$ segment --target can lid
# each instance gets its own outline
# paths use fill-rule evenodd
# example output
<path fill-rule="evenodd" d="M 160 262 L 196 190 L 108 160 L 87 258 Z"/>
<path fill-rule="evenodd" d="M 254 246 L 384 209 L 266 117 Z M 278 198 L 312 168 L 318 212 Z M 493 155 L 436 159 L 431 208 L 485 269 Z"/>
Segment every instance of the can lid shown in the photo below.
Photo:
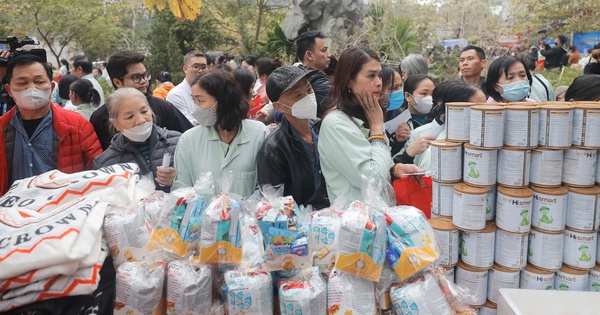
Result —
<path fill-rule="evenodd" d="M 519 103 L 519 105 L 512 105 L 505 106 L 505 109 L 508 110 L 525 110 L 530 111 L 539 109 L 537 103 L 527 103 L 533 105 L 527 105 Z"/>
<path fill-rule="evenodd" d="M 575 269 L 564 264 L 563 264 L 561 268 L 560 267 L 560 272 L 564 272 L 570 274 L 579 275 L 583 275 L 588 274 L 589 270 L 581 270 Z"/>
<path fill-rule="evenodd" d="M 536 186 L 531 184 L 530 188 L 535 192 L 543 194 L 554 195 L 565 195 L 569 192 L 568 191 L 565 187 L 549 188 L 545 188 Z"/>
<path fill-rule="evenodd" d="M 537 102 L 528 102 L 524 101 L 526 102 L 509 102 L 507 106 L 506 104 L 507 107 L 520 106 L 524 106 L 533 107 L 538 106 L 541 104 Z"/>
<path fill-rule="evenodd" d="M 471 109 L 474 110 L 480 110 L 497 111 L 502 111 L 506 108 L 503 106 L 493 105 L 477 104 L 479 105 L 472 106 Z"/>
<path fill-rule="evenodd" d="M 433 229 L 438 230 L 448 231 L 457 230 L 452 224 L 452 220 L 450 218 L 446 217 L 440 217 L 436 218 L 432 218 L 428 220 Z"/>
<path fill-rule="evenodd" d="M 486 225 L 484 229 L 481 233 L 488 233 L 495 232 L 496 230 L 496 225 L 492 222 L 486 221 Z"/>
<path fill-rule="evenodd" d="M 600 195 L 600 187 L 596 186 L 585 188 L 576 187 L 565 185 L 564 187 L 569 191 L 574 193 L 588 195 Z"/>
<path fill-rule="evenodd" d="M 492 149 L 488 148 L 484 148 L 476 147 L 473 145 L 469 143 L 464 143 L 464 147 L 473 150 L 490 151 L 497 151 L 498 149 L 496 148 Z"/>
<path fill-rule="evenodd" d="M 521 151 L 526 154 L 532 151 L 530 150 L 532 149 L 520 147 L 508 146 L 503 146 L 500 150 L 520 151 Z"/>
<path fill-rule="evenodd" d="M 571 106 L 572 104 L 572 102 L 560 101 L 543 101 L 545 102 L 541 102 L 540 105 L 562 105 Z"/>
<path fill-rule="evenodd" d="M 549 151 L 559 153 L 557 152 L 563 153 L 564 151 L 564 149 L 559 149 L 543 147 L 540 147 L 532 149 L 532 152 L 541 151 Z"/>
<path fill-rule="evenodd" d="M 527 197 L 532 197 L 534 194 L 533 190 L 529 188 L 509 188 L 502 186 L 498 186 L 497 191 L 507 196 L 516 197 L 522 197 L 520 198 Z"/>
<path fill-rule="evenodd" d="M 457 266 L 462 269 L 473 272 L 487 272 L 488 270 L 488 268 L 478 268 L 469 266 L 466 264 L 461 260 L 459 260 Z"/>
<path fill-rule="evenodd" d="M 441 139 L 439 139 L 434 141 L 429 145 L 433 146 L 446 147 L 460 147 L 462 144 L 463 143 L 453 142 L 448 141 Z"/>
<path fill-rule="evenodd" d="M 572 108 L 570 105 L 570 103 L 560 103 L 558 104 L 545 104 L 540 106 L 541 109 L 548 110 L 571 110 Z"/>
<path fill-rule="evenodd" d="M 446 107 L 470 107 L 476 105 L 476 103 L 464 102 L 450 102 L 445 104 Z"/>
<path fill-rule="evenodd" d="M 497 309 L 497 305 L 493 302 L 489 300 L 486 300 L 486 304 L 485 302 L 484 307 L 492 309 Z"/>
<path fill-rule="evenodd" d="M 524 269 L 530 272 L 537 274 L 543 274 L 545 275 L 554 274 L 554 272 L 540 269 L 530 264 L 527 264 Z"/>
<path fill-rule="evenodd" d="M 580 101 L 574 101 L 576 102 L 571 102 L 571 103 L 574 108 L 593 109 L 600 109 L 600 102 Z"/>
<path fill-rule="evenodd" d="M 583 234 L 587 234 L 596 235 L 597 231 L 598 230 L 586 230 L 578 229 L 567 225 L 565 226 L 565 230 L 564 232 L 570 231 L 571 232 Z"/>
<path fill-rule="evenodd" d="M 516 268 L 509 268 L 499 265 L 496 263 L 494 263 L 492 267 L 492 269 L 499 271 L 506 272 L 508 273 L 511 272 L 515 273 L 520 271 L 520 269 Z"/>
<path fill-rule="evenodd" d="M 563 230 L 555 231 L 546 230 L 542 228 L 537 227 L 532 225 L 531 228 L 530 234 L 533 232 L 537 232 L 546 234 L 557 235 L 561 235 L 565 232 Z"/>
<path fill-rule="evenodd" d="M 596 264 L 593 269 L 593 270 L 598 271 L 600 271 L 600 265 Z"/>
<path fill-rule="evenodd" d="M 487 194 L 487 188 L 470 186 L 464 183 L 458 183 L 453 186 L 454 190 L 470 194 Z"/>

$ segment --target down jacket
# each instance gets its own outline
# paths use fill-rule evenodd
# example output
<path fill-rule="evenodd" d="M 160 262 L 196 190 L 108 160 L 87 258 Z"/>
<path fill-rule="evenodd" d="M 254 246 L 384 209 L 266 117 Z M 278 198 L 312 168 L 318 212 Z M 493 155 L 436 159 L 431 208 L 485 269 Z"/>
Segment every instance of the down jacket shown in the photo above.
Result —
<path fill-rule="evenodd" d="M 82 116 L 75 112 L 63 109 L 58 104 L 52 104 L 51 107 L 53 118 L 53 126 L 54 130 L 53 143 L 49 145 L 48 154 L 53 154 L 57 159 L 58 170 L 65 173 L 73 173 L 85 170 L 91 170 L 93 166 L 93 161 L 96 156 L 102 153 L 101 147 L 92 125 Z M 10 171 L 12 171 L 12 151 L 13 153 L 16 130 L 10 123 L 15 114 L 16 106 L 0 118 L 0 196 L 9 190 Z"/>
<path fill-rule="evenodd" d="M 163 156 L 167 152 L 171 154 L 170 166 L 173 167 L 174 163 L 174 156 L 176 145 L 182 133 L 175 131 L 171 131 L 153 124 L 152 132 L 147 141 L 150 151 L 150 156 L 149 165 L 144 159 L 134 144 L 130 142 L 127 138 L 120 133 L 116 134 L 113 138 L 110 145 L 104 153 L 96 157 L 93 164 L 95 169 L 120 163 L 128 163 L 133 162 L 139 165 L 141 174 L 146 174 L 151 171 L 155 179 L 156 177 L 156 168 L 162 165 Z M 171 187 L 162 187 L 155 182 L 156 188 L 169 193 Z"/>

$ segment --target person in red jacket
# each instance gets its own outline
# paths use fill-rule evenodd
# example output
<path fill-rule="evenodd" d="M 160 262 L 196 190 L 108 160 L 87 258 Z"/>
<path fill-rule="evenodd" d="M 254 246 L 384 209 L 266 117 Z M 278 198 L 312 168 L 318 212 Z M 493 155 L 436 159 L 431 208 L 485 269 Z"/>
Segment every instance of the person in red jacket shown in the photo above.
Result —
<path fill-rule="evenodd" d="M 30 55 L 21 55 L 10 59 L 6 68 L 0 68 L 0 78 L 5 71 L 6 89 L 8 94 L 15 101 L 16 106 L 0 117 L 0 195 L 4 194 L 15 181 L 43 173 L 55 169 L 68 173 L 93 169 L 93 161 L 96 156 L 103 153 L 93 127 L 87 120 L 77 113 L 62 109 L 59 105 L 51 103 L 50 97 L 56 83 L 52 81 L 52 70 L 49 65 L 36 56 Z M 0 56 L 7 57 L 7 51 L 0 51 Z"/>

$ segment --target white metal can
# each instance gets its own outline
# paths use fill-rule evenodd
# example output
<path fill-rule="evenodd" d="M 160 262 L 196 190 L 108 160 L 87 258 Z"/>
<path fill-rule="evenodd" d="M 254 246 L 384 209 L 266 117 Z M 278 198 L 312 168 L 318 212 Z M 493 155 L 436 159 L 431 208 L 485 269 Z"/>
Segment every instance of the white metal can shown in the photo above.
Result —
<path fill-rule="evenodd" d="M 456 284 L 462 287 L 467 289 L 474 298 L 473 305 L 483 305 L 486 301 L 487 293 L 488 271 L 487 269 L 477 268 L 470 267 L 459 261 L 456 271 L 455 277 L 456 279 Z"/>
<path fill-rule="evenodd" d="M 589 277 L 587 270 L 579 270 L 563 265 L 563 267 L 558 271 L 556 273 L 554 286 L 555 290 L 568 291 L 585 291 L 588 289 Z"/>
<path fill-rule="evenodd" d="M 454 184 L 450 183 L 441 183 L 436 181 L 432 181 L 432 205 L 431 209 L 432 213 L 436 214 L 440 216 L 444 216 L 451 217 L 453 213 L 453 204 Z"/>
<path fill-rule="evenodd" d="M 476 148 L 469 144 L 465 144 L 464 147 L 463 172 L 463 181 L 471 185 L 478 186 L 488 186 L 496 184 L 497 162 L 498 150 L 482 149 Z"/>
<path fill-rule="evenodd" d="M 555 273 L 550 271 L 545 271 L 534 267 L 528 264 L 524 269 L 521 270 L 520 281 L 520 289 L 545 290 L 552 290 L 554 287 L 555 277 Z"/>
<path fill-rule="evenodd" d="M 487 301 L 486 304 L 481 307 L 477 315 L 497 315 L 497 305 L 496 305 L 489 301 Z"/>
<path fill-rule="evenodd" d="M 595 178 L 596 164 L 598 155 L 598 151 L 594 149 L 586 149 L 573 148 L 565 150 L 564 155 L 562 173 L 562 180 L 564 184 L 576 187 L 592 187 L 595 183 Z M 600 134 L 596 136 L 600 138 Z"/>
<path fill-rule="evenodd" d="M 445 267 L 453 266 L 457 264 L 459 257 L 459 231 L 452 225 L 452 221 L 447 218 L 438 218 L 434 219 L 430 219 L 429 222 L 434 230 L 437 239 L 442 250 L 437 262 L 441 265 Z"/>
<path fill-rule="evenodd" d="M 563 260 L 563 231 L 556 232 L 542 231 L 533 227 L 529 234 L 528 253 L 528 263 L 540 269 L 552 271 L 556 271 L 561 268 Z"/>
<path fill-rule="evenodd" d="M 541 229 L 549 231 L 561 231 L 565 229 L 567 210 L 567 197 L 568 191 L 565 187 L 553 188 L 542 188 L 535 186 L 531 186 L 531 188 L 534 192 L 532 214 L 532 226 Z"/>
<path fill-rule="evenodd" d="M 540 149 L 542 148 L 532 150 L 531 157 L 530 182 L 532 185 L 536 185 L 542 187 L 557 187 L 561 186 L 562 182 L 563 152 L 563 150 Z"/>
<path fill-rule="evenodd" d="M 599 185 L 600 187 L 600 154 L 598 154 L 598 158 L 597 158 L 595 174 L 596 176 L 596 185 Z"/>
<path fill-rule="evenodd" d="M 572 268 L 577 269 L 589 270 L 595 266 L 596 260 L 597 238 L 597 232 L 595 231 L 591 232 L 577 231 L 571 229 L 569 227 L 564 231 L 563 256 L 563 260 L 564 264 Z"/>
<path fill-rule="evenodd" d="M 486 203 L 486 221 L 490 221 L 494 220 L 496 211 L 496 201 L 497 189 L 495 185 L 491 186 L 487 186 Z"/>
<path fill-rule="evenodd" d="M 503 146 L 504 126 L 504 106 L 486 105 L 477 105 L 471 107 L 470 128 L 470 134 L 469 143 L 473 146 L 485 148 L 499 148 Z"/>
<path fill-rule="evenodd" d="M 517 233 L 525 233 L 529 232 L 531 225 L 533 198 L 533 190 L 526 188 L 516 189 L 499 186 L 498 189 L 496 205 L 496 225 L 505 231 Z"/>
<path fill-rule="evenodd" d="M 452 221 L 455 226 L 463 230 L 467 230 L 476 231 L 484 229 L 486 224 L 485 215 L 486 196 L 487 190 L 484 188 L 469 186 L 463 183 L 454 184 L 453 211 Z"/>
<path fill-rule="evenodd" d="M 600 220 L 600 187 L 584 188 L 580 188 L 565 186 L 568 190 L 567 203 L 567 208 L 566 225 L 574 229 L 588 231 L 597 230 Z"/>
<path fill-rule="evenodd" d="M 450 266 L 452 267 L 444 267 L 445 271 L 445 275 L 447 276 L 450 281 L 454 283 L 455 281 L 455 266 Z"/>
<path fill-rule="evenodd" d="M 511 288 L 518 289 L 519 287 L 520 269 L 508 269 L 496 264 L 488 271 L 488 280 L 487 299 L 494 303 L 498 303 L 499 289 L 504 288 Z"/>
<path fill-rule="evenodd" d="M 462 103 L 458 102 L 452 103 L 446 103 L 446 109 L 445 113 L 446 121 L 445 125 L 446 127 L 446 140 L 453 142 L 468 142 L 470 133 L 470 120 L 471 106 L 475 105 L 475 103 Z"/>
<path fill-rule="evenodd" d="M 497 227 L 496 232 L 496 237 L 494 259 L 495 263 L 506 268 L 513 269 L 520 269 L 526 266 L 527 260 L 527 256 L 528 234 L 518 234 L 511 232 L 505 231 Z"/>
<path fill-rule="evenodd" d="M 591 271 L 590 269 L 589 278 L 589 286 L 588 290 L 591 292 L 600 292 L 600 265 L 596 265 Z"/>
<path fill-rule="evenodd" d="M 431 175 L 432 179 L 439 182 L 454 183 L 461 181 L 462 177 L 462 143 L 456 143 L 443 140 L 437 140 L 432 142 L 430 146 L 431 150 Z"/>
<path fill-rule="evenodd" d="M 572 138 L 573 108 L 567 105 L 544 105 L 540 106 L 540 119 L 539 138 L 538 145 L 549 148 L 567 148 L 571 146 Z"/>
<path fill-rule="evenodd" d="M 494 251 L 496 226 L 492 223 L 488 222 L 483 232 L 478 232 L 460 231 L 460 256 L 463 263 L 476 268 L 490 268 L 494 262 Z"/>
<path fill-rule="evenodd" d="M 589 148 L 600 148 L 600 106 L 596 105 L 599 103 L 593 103 L 589 104 L 578 104 L 574 105 L 573 118 L 573 135 L 572 144 L 578 146 Z"/>
<path fill-rule="evenodd" d="M 539 134 L 539 108 L 533 106 L 511 105 L 505 107 L 504 134 L 504 145 L 507 146 L 524 149 L 537 147 Z"/>
<path fill-rule="evenodd" d="M 596 258 L 596 264 L 599 265 L 600 265 L 600 241 L 597 241 Z M 599 230 L 597 237 L 597 239 L 600 239 L 600 232 Z"/>
<path fill-rule="evenodd" d="M 519 188 L 528 186 L 530 179 L 530 166 L 531 150 L 522 150 L 507 148 L 499 149 L 498 155 L 497 178 L 498 184 L 508 187 Z"/>

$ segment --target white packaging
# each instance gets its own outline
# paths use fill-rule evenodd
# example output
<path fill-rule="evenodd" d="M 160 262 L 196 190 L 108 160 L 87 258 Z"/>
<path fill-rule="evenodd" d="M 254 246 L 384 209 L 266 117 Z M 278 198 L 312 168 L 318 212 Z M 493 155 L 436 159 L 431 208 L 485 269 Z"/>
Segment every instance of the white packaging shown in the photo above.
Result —
<path fill-rule="evenodd" d="M 596 266 L 594 269 L 590 270 L 589 277 L 589 286 L 588 291 L 593 292 L 600 292 L 600 267 Z"/>
<path fill-rule="evenodd" d="M 329 278 L 327 289 L 327 298 L 328 314 L 363 314 L 368 315 L 377 313 L 377 307 L 375 295 L 375 288 L 373 282 L 360 277 L 356 276 L 334 269 Z"/>
<path fill-rule="evenodd" d="M 558 189 L 555 193 L 552 194 L 540 191 L 534 187 L 534 193 L 532 213 L 532 226 L 549 231 L 561 231 L 565 228 L 567 211 L 567 191 L 563 188 Z"/>
<path fill-rule="evenodd" d="M 486 202 L 486 221 L 493 221 L 496 215 L 496 203 L 497 189 L 495 185 L 491 186 L 487 186 Z"/>
<path fill-rule="evenodd" d="M 524 268 L 527 262 L 528 244 L 528 234 L 517 234 L 501 230 L 502 229 L 496 229 L 496 238 L 494 258 L 495 263 L 503 267 L 511 269 L 519 269 Z"/>
<path fill-rule="evenodd" d="M 116 275 L 116 283 L 115 314 L 120 315 L 142 315 L 153 314 L 158 308 L 163 296 L 163 288 L 165 276 L 164 264 L 156 264 L 148 267 L 145 263 L 137 262 L 133 263 L 125 262 L 118 267 Z"/>
<path fill-rule="evenodd" d="M 526 110 L 513 110 L 510 106 L 505 108 L 504 145 L 508 146 L 524 148 L 537 147 L 539 134 L 539 109 L 535 108 L 531 108 Z"/>
<path fill-rule="evenodd" d="M 461 167 L 462 155 L 462 146 L 460 145 L 453 144 L 443 141 L 436 141 L 431 144 L 431 176 L 433 180 L 443 182 L 456 182 L 462 180 L 462 171 Z"/>
<path fill-rule="evenodd" d="M 597 150 L 583 149 L 565 149 L 564 156 L 562 174 L 562 180 L 566 185 L 579 186 L 593 186 L 595 183 L 595 176 L 597 157 Z M 600 135 L 598 135 L 599 139 Z"/>
<path fill-rule="evenodd" d="M 468 290 L 473 297 L 473 305 L 482 305 L 485 303 L 487 296 L 488 270 L 473 270 L 462 268 L 460 261 L 457 267 L 455 275 L 455 283 L 459 286 Z"/>
<path fill-rule="evenodd" d="M 482 268 L 489 268 L 493 265 L 494 259 L 495 235 L 495 229 L 483 232 L 474 232 L 462 231 L 460 239 L 460 248 L 461 260 L 466 264 L 473 267 Z"/>
<path fill-rule="evenodd" d="M 461 106 L 454 106 L 450 103 L 446 105 L 446 109 L 445 113 L 446 121 L 445 125 L 446 127 L 446 140 L 450 141 L 461 142 L 469 141 L 470 135 L 470 119 L 471 109 L 469 104 L 461 104 Z"/>
<path fill-rule="evenodd" d="M 313 269 L 309 269 L 309 274 L 301 276 L 297 278 L 289 280 L 282 280 L 279 284 L 279 300 L 280 310 L 282 315 L 294 315 L 298 314 L 307 315 L 319 315 L 326 314 L 327 310 L 327 297 L 326 282 L 321 278 L 318 267 L 313 267 Z"/>
<path fill-rule="evenodd" d="M 227 292 L 228 314 L 231 315 L 267 315 L 273 313 L 273 292 L 271 274 L 263 270 L 251 270 L 247 271 L 227 271 L 224 276 L 227 287 Z"/>
<path fill-rule="evenodd" d="M 476 106 L 471 108 L 470 123 L 470 134 L 469 143 L 475 146 L 489 148 L 497 148 L 502 147 L 503 143 L 504 129 L 504 110 L 497 110 L 497 108 L 503 109 L 498 106 L 487 106 Z"/>
<path fill-rule="evenodd" d="M 589 276 L 588 272 L 576 272 L 578 273 L 566 272 L 561 270 L 556 272 L 554 287 L 555 290 L 568 291 L 586 291 L 589 286 Z"/>
<path fill-rule="evenodd" d="M 538 268 L 555 271 L 561 268 L 563 260 L 563 233 L 549 233 L 532 229 L 529 234 L 528 253 L 528 262 L 532 265 Z"/>
<path fill-rule="evenodd" d="M 498 189 L 496 208 L 496 225 L 503 230 L 516 233 L 525 233 L 529 232 L 531 225 L 533 195 L 526 197 L 517 197 L 504 194 L 509 192 L 505 188 Z M 532 190 L 526 189 L 528 191 Z"/>
<path fill-rule="evenodd" d="M 519 289 L 519 280 L 520 274 L 519 270 L 507 270 L 503 268 L 495 268 L 490 269 L 488 273 L 488 280 L 487 299 L 494 303 L 498 303 L 499 289 L 504 288 L 512 288 Z"/>
<path fill-rule="evenodd" d="M 435 234 L 441 248 L 441 254 L 437 262 L 438 263 L 443 266 L 454 266 L 458 262 L 459 254 L 459 233 L 457 229 L 451 230 L 441 230 L 435 229 Z"/>
<path fill-rule="evenodd" d="M 543 187 L 545 186 L 550 187 L 556 187 L 561 185 L 562 181 L 563 155 L 563 150 L 533 149 L 531 155 L 530 183 Z"/>
<path fill-rule="evenodd" d="M 597 230 L 600 220 L 600 194 L 597 193 L 598 189 L 596 188 L 590 188 L 589 193 L 585 193 L 581 189 L 569 188 L 567 199 L 567 206 L 566 225 L 572 228 L 580 230 L 588 231 Z"/>
<path fill-rule="evenodd" d="M 541 273 L 535 272 L 529 266 L 520 271 L 520 289 L 547 290 L 552 290 L 554 287 L 555 277 L 555 273 Z"/>
<path fill-rule="evenodd" d="M 573 135 L 572 144 L 577 146 L 588 147 L 599 147 L 600 145 L 600 123 L 600 108 L 575 108 L 573 112 Z"/>
<path fill-rule="evenodd" d="M 490 186 L 496 184 L 497 166 L 497 160 L 498 150 L 492 150 L 476 149 L 465 143 L 463 165 L 463 182 L 476 186 Z"/>
<path fill-rule="evenodd" d="M 500 149 L 498 153 L 497 180 L 498 184 L 510 187 L 524 187 L 529 185 L 531 150 L 518 150 Z"/>
<path fill-rule="evenodd" d="M 212 275 L 211 270 L 208 266 L 196 265 L 182 261 L 173 261 L 168 264 L 167 277 L 167 313 L 170 315 L 197 315 L 206 314 L 206 310 L 210 309 L 212 305 Z"/>
<path fill-rule="evenodd" d="M 544 147 L 563 148 L 569 147 L 572 142 L 572 136 L 573 110 L 567 106 L 555 106 L 549 105 L 548 108 L 541 107 L 540 112 L 539 145 Z"/>
<path fill-rule="evenodd" d="M 587 233 L 577 232 L 568 229 L 564 231 L 563 260 L 564 264 L 579 269 L 590 269 L 595 267 L 597 243 L 597 231 Z"/>
<path fill-rule="evenodd" d="M 314 249 L 314 265 L 319 267 L 320 273 L 328 275 L 334 266 L 339 253 L 338 239 L 341 223 L 341 219 L 340 214 L 332 210 L 323 210 L 319 211 L 316 211 L 311 214 L 311 225 L 309 235 L 310 248 Z"/>
<path fill-rule="evenodd" d="M 430 314 L 449 315 L 454 314 L 438 284 L 431 274 L 426 274 L 424 278 L 403 286 L 393 285 L 390 290 L 390 296 L 392 303 L 395 314 Z"/>
<path fill-rule="evenodd" d="M 123 262 L 132 262 L 143 261 L 149 250 L 147 246 L 150 239 L 150 232 L 146 223 L 144 212 L 142 207 L 137 207 L 132 213 L 122 212 L 116 212 L 105 215 L 103 227 L 114 265 L 117 269 Z"/>
<path fill-rule="evenodd" d="M 432 204 L 431 209 L 432 213 L 436 214 L 440 216 L 445 216 L 449 217 L 453 215 L 453 192 L 454 194 L 453 185 L 455 184 L 447 183 L 442 183 L 434 181 L 432 183 Z"/>
<path fill-rule="evenodd" d="M 485 217 L 486 213 L 486 191 L 484 188 L 482 193 L 476 191 L 472 193 L 459 191 L 455 185 L 454 191 L 453 204 L 453 214 L 452 221 L 454 225 L 461 229 L 468 230 L 480 230 L 485 228 L 486 221 Z"/>

